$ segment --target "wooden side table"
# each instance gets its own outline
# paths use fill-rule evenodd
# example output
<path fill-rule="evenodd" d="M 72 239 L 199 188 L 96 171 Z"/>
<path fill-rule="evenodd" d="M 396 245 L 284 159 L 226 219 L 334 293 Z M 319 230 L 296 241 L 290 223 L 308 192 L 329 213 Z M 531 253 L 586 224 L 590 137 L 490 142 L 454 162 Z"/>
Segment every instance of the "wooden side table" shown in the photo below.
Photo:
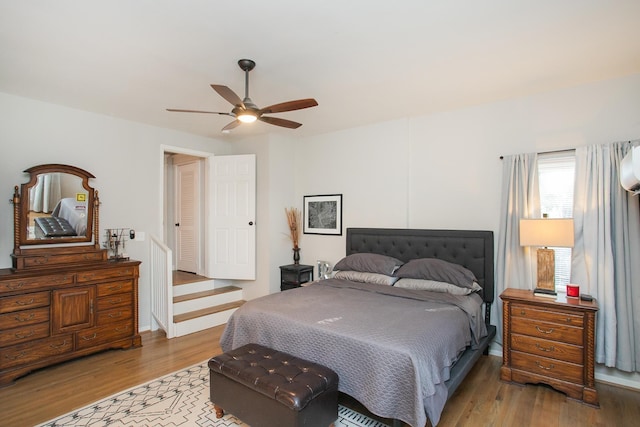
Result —
<path fill-rule="evenodd" d="M 503 363 L 500 374 L 502 380 L 519 383 L 543 383 L 565 393 L 570 397 L 591 405 L 599 406 L 598 397 L 594 379 L 595 352 L 595 318 L 598 307 L 595 301 L 583 301 L 578 298 L 567 298 L 563 293 L 554 298 L 535 296 L 531 290 L 506 289 L 500 297 L 503 301 Z"/>
<path fill-rule="evenodd" d="M 299 287 L 304 283 L 313 281 L 313 266 L 298 264 L 292 264 L 290 265 L 280 266 L 281 274 L 281 291 Z"/>

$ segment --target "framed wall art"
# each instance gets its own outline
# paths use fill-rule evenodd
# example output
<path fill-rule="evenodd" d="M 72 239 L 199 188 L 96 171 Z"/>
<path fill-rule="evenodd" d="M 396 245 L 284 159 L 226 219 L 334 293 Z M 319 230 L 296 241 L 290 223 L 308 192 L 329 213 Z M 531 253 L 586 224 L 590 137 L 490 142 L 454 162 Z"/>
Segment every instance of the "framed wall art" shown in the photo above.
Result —
<path fill-rule="evenodd" d="M 303 233 L 308 234 L 335 235 L 342 235 L 342 194 L 333 194 L 331 195 L 320 195 L 304 196 L 304 222 Z"/>

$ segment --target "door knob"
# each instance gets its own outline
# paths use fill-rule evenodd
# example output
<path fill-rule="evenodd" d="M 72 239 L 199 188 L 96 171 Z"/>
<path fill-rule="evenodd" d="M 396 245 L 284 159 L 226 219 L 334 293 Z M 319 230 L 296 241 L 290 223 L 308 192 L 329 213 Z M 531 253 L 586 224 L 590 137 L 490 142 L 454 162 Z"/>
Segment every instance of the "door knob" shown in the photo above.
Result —
<path fill-rule="evenodd" d="M 176 227 L 180 226 L 180 223 L 175 223 L 175 225 Z"/>
<path fill-rule="evenodd" d="M 253 224 L 253 221 L 251 221 L 247 224 L 250 226 L 254 225 Z"/>

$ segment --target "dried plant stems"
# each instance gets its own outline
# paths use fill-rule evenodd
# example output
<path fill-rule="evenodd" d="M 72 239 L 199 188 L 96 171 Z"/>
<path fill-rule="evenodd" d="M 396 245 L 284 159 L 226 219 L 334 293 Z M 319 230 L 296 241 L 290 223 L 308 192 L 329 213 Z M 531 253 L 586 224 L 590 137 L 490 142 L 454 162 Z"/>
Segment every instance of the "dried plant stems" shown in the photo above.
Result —
<path fill-rule="evenodd" d="M 290 238 L 294 248 L 298 248 L 301 228 L 300 227 L 302 222 L 301 213 L 299 209 L 295 208 L 285 208 L 285 212 L 290 232 Z"/>

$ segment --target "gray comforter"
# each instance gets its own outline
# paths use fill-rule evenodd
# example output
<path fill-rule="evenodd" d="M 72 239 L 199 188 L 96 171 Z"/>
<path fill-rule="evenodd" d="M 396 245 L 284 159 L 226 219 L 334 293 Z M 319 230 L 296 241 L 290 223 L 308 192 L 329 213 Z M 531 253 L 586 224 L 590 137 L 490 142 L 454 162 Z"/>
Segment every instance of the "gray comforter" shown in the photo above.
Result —
<path fill-rule="evenodd" d="M 481 311 L 482 300 L 478 295 L 461 296 L 360 283 L 337 279 L 329 279 L 310 286 L 269 295 L 246 303 L 232 315 L 221 339 L 221 347 L 225 352 L 251 342 L 270 347 L 332 368 L 339 374 L 339 389 L 365 405 L 371 412 L 383 417 L 401 420 L 415 427 L 424 427 L 427 415 L 435 427 L 438 422 L 447 397 L 447 389 L 444 383 L 449 377 L 449 369 L 463 350 L 486 334 Z"/>

